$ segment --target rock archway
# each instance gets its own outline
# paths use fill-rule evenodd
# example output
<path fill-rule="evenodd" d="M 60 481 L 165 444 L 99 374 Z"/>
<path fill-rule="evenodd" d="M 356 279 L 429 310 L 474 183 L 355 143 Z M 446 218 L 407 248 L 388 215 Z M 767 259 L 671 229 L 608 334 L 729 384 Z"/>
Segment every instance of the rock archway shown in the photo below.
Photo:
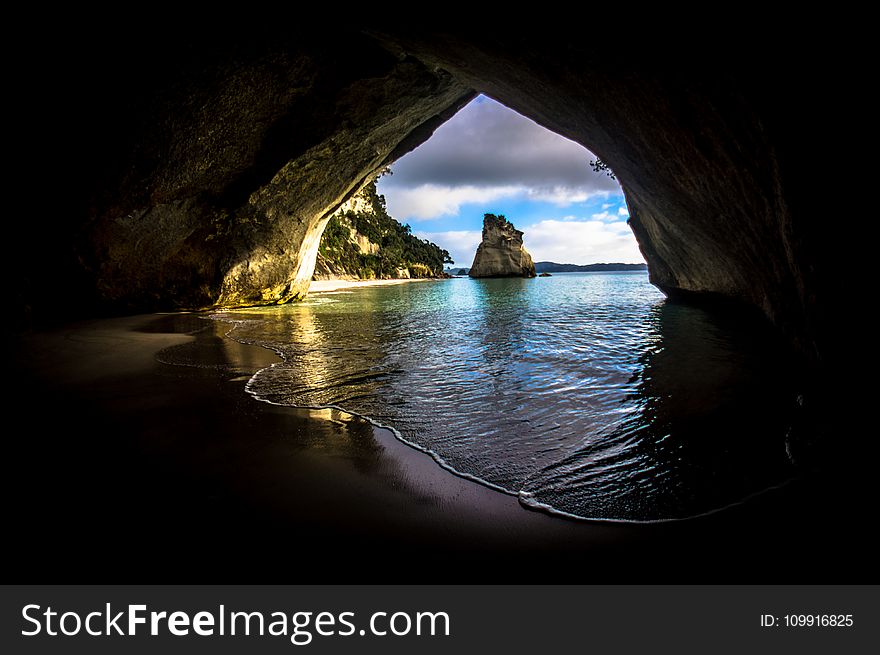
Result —
<path fill-rule="evenodd" d="M 25 270 L 22 303 L 35 310 L 50 279 L 57 285 L 52 295 L 128 309 L 224 307 L 287 301 L 305 293 L 326 216 L 378 170 L 419 144 L 480 91 L 597 153 L 614 170 L 627 196 L 633 229 L 648 262 L 652 280 L 669 295 L 729 298 L 760 308 L 813 361 L 822 354 L 823 333 L 838 280 L 832 272 L 840 253 L 818 233 L 810 196 L 816 181 L 808 162 L 811 151 L 799 132 L 822 107 L 802 104 L 814 88 L 816 71 L 782 57 L 769 66 L 765 50 L 748 57 L 720 45 L 695 52 L 598 53 L 575 31 L 543 37 L 523 30 L 491 35 L 473 28 L 444 33 L 363 26 L 341 28 L 329 36 L 287 26 L 234 34 L 169 35 L 159 49 L 147 38 L 124 37 L 72 51 L 75 63 L 59 76 L 59 91 L 79 103 L 70 113 L 77 130 L 48 134 L 75 160 L 49 211 L 51 226 L 24 226 L 25 238 L 40 239 L 47 253 L 45 265 Z"/>

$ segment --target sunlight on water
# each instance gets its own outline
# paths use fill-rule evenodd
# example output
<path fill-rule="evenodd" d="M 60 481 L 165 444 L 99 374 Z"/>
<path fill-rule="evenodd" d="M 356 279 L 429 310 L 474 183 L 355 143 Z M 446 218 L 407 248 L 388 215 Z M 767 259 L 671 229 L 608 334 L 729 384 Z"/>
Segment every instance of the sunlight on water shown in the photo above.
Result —
<path fill-rule="evenodd" d="M 796 399 L 783 362 L 763 324 L 749 325 L 695 308 L 667 303 L 643 273 L 558 274 L 550 278 L 481 280 L 459 279 L 359 289 L 353 293 L 314 296 L 302 304 L 222 313 L 213 318 L 232 323 L 231 339 L 262 345 L 282 355 L 284 362 L 258 372 L 247 385 L 250 393 L 263 400 L 284 405 L 311 406 L 336 405 L 394 428 L 406 440 L 423 448 L 451 469 L 520 496 L 525 504 L 579 517 L 644 521 L 680 518 L 713 511 L 788 479 L 793 473 L 784 442 Z"/>

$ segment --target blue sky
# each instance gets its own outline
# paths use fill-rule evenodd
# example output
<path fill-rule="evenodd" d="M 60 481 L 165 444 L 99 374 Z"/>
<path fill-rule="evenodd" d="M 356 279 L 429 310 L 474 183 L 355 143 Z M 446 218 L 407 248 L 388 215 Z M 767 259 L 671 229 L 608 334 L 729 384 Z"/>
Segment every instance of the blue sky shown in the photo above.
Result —
<path fill-rule="evenodd" d="M 457 266 L 470 266 L 480 238 L 483 213 L 503 214 L 524 232 L 524 243 L 535 261 L 554 261 L 562 263 L 644 262 L 626 221 L 628 214 L 620 186 L 606 175 L 593 172 L 588 162 L 596 156 L 579 145 L 545 129 L 491 99 L 481 95 L 436 131 L 430 140 L 392 165 L 393 175 L 381 178 L 378 191 L 386 196 L 389 213 L 399 221 L 411 225 L 414 233 L 449 250 Z"/>

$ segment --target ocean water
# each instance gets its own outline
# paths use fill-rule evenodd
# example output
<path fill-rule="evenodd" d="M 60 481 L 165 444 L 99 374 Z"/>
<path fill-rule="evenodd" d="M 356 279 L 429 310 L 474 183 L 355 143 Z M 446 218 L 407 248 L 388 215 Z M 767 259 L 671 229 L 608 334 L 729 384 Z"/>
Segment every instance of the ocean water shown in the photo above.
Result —
<path fill-rule="evenodd" d="M 429 453 L 448 470 L 518 497 L 524 505 L 578 518 L 631 521 L 660 521 L 687 518 L 724 508 L 790 480 L 798 471 L 790 456 L 789 439 L 798 411 L 798 388 L 778 342 L 764 322 L 666 301 L 643 272 L 557 274 L 550 278 L 428 281 L 312 295 L 305 302 L 277 307 L 224 312 L 211 317 L 229 324 L 228 337 L 243 343 L 262 345 L 281 355 L 283 362 L 258 371 L 247 384 L 248 392 L 262 401 L 291 406 L 336 406 L 393 429 L 401 439 Z"/>

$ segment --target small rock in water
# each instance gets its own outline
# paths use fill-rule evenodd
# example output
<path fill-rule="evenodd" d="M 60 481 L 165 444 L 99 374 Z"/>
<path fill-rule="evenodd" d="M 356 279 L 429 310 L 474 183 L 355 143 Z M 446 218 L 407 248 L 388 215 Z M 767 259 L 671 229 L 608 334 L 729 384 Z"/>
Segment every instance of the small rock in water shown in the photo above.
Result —
<path fill-rule="evenodd" d="M 523 245 L 523 232 L 518 230 L 502 215 L 497 215 L 486 213 L 484 217 L 482 241 L 477 250 L 469 275 L 474 278 L 491 277 L 535 277 L 536 273 L 534 264 L 530 255 Z"/>

